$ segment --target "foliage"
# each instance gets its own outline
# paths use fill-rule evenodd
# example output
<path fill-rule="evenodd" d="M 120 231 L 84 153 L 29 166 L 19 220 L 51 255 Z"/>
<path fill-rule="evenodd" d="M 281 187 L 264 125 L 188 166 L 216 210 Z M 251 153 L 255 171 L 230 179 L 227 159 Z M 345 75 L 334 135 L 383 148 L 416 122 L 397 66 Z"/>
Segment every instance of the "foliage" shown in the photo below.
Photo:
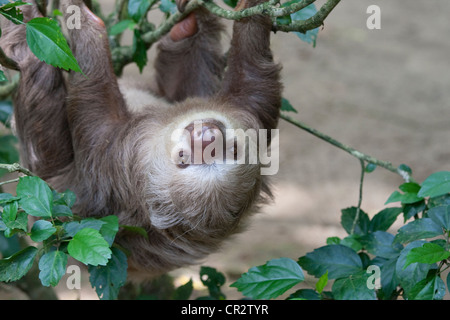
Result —
<path fill-rule="evenodd" d="M 398 204 L 383 209 L 371 217 L 358 206 L 341 210 L 341 225 L 348 235 L 342 239 L 335 237 L 328 238 L 325 245 L 295 260 L 284 258 L 273 259 L 262 265 L 251 268 L 231 285 L 247 297 L 255 299 L 285 298 L 290 300 L 351 299 L 395 299 L 399 297 L 411 300 L 441 300 L 450 284 L 450 276 L 443 280 L 443 272 L 449 268 L 450 248 L 450 171 L 432 173 L 421 185 L 409 179 L 390 195 L 384 205 Z M 145 236 L 145 231 L 135 227 L 120 225 L 116 216 L 81 218 L 71 212 L 76 198 L 70 190 L 60 193 L 53 190 L 39 177 L 26 176 L 19 179 L 15 195 L 0 192 L 0 254 L 0 282 L 12 282 L 20 280 L 36 265 L 39 270 L 39 280 L 43 286 L 52 287 L 57 285 L 67 270 L 70 257 L 88 266 L 90 284 L 101 299 L 116 299 L 127 278 L 127 254 L 113 241 L 120 228 Z M 55 19 L 43 17 L 24 23 L 20 6 L 30 5 L 25 2 L 0 0 L 0 15 L 18 25 L 26 25 L 27 42 L 31 50 L 40 60 L 66 70 L 81 71 Z M 156 28 L 144 19 L 152 6 L 157 5 L 168 19 L 176 14 L 174 1 L 128 0 L 125 12 L 116 20 L 113 15 L 106 20 L 113 50 L 117 39 L 126 29 L 133 32 L 130 60 L 136 63 L 141 72 L 147 62 L 146 53 L 150 46 L 145 33 Z M 199 277 L 209 293 L 197 299 L 227 299 L 222 289 L 226 282 L 224 274 L 211 267 L 202 266 Z M 9 134 L 0 137 L 0 163 L 18 162 L 15 138 Z M 278 25 L 286 25 L 309 18 L 317 13 L 316 7 L 312 4 L 300 11 L 274 19 Z M 172 292 L 172 299 L 188 299 L 193 295 L 194 288 L 192 279 Z M 13 108 L 8 101 L 0 104 L 0 122 L 7 126 Z M 288 293 L 297 285 L 305 281 L 304 271 L 316 279 L 314 288 L 304 288 Z M 297 35 L 303 40 L 315 46 L 319 28 Z M 400 216 L 405 224 L 394 233 L 387 232 Z M 282 111 L 296 112 L 288 100 L 283 99 Z M 371 161 L 365 168 L 366 173 L 372 172 L 376 166 Z M 411 175 L 411 169 L 400 165 L 400 171 Z M 223 0 L 230 7 L 236 6 L 236 0 Z M 296 0 L 283 3 L 282 8 L 300 2 Z M 26 239 L 27 246 L 23 247 L 18 239 Z M 0 82 L 6 79 L 0 70 Z M 55 16 L 61 14 L 54 10 Z"/>
<path fill-rule="evenodd" d="M 59 193 L 51 189 L 44 181 L 37 177 L 21 177 L 16 189 L 16 196 L 6 193 L 0 194 L 0 207 L 3 208 L 0 221 L 0 229 L 3 237 L 10 238 L 16 234 L 22 237 L 30 237 L 29 246 L 0 261 L 0 281 L 9 282 L 18 280 L 24 276 L 36 261 L 40 269 L 39 278 L 43 286 L 56 286 L 65 274 L 69 256 L 88 266 L 91 275 L 90 279 L 92 286 L 96 288 L 100 298 L 114 299 L 117 295 L 120 287 L 125 283 L 126 277 L 127 262 L 126 255 L 118 248 L 113 246 L 114 238 L 119 229 L 118 218 L 114 216 L 108 216 L 100 218 L 88 218 L 82 219 L 73 215 L 71 209 L 75 202 L 75 195 L 70 191 Z M 38 245 L 31 245 L 34 241 Z M 32 226 L 28 227 L 29 221 Z"/>

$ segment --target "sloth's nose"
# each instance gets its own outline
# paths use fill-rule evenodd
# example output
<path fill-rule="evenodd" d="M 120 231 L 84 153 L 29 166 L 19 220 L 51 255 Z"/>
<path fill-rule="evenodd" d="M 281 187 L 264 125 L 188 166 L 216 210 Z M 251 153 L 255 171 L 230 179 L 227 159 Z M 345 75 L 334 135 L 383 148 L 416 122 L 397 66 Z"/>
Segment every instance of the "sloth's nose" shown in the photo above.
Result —
<path fill-rule="evenodd" d="M 209 164 L 213 162 L 212 158 L 216 157 L 214 145 L 210 149 L 206 148 L 216 140 L 216 146 L 221 143 L 223 147 L 224 139 L 223 125 L 221 122 L 214 120 L 198 120 L 188 125 L 185 129 L 190 133 L 191 143 L 191 147 L 190 164 Z"/>

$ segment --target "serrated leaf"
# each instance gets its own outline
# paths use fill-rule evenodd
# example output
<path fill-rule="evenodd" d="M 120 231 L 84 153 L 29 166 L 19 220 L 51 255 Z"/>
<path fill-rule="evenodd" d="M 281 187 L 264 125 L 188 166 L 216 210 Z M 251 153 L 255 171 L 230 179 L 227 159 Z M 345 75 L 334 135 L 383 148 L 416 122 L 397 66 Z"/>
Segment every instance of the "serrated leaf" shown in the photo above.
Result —
<path fill-rule="evenodd" d="M 351 232 L 357 212 L 357 207 L 351 207 L 341 210 L 342 213 L 341 218 L 341 224 L 348 234 L 351 234 Z M 370 220 L 367 214 L 360 208 L 358 220 L 356 223 L 353 233 L 357 235 L 364 235 L 368 233 L 369 229 Z"/>
<path fill-rule="evenodd" d="M 88 268 L 90 275 L 89 279 L 92 286 L 101 300 L 112 300 L 117 299 L 120 288 L 125 284 L 127 277 L 127 272 L 128 264 L 126 255 L 122 251 L 117 248 L 111 248 L 112 253 L 111 257 L 106 266 L 89 266 Z"/>
<path fill-rule="evenodd" d="M 76 233 L 70 241 L 68 245 L 68 252 L 72 257 L 85 264 L 94 266 L 101 265 L 106 265 L 111 257 L 111 251 L 107 242 L 103 238 L 101 234 L 97 230 L 90 228 L 84 228 Z"/>
<path fill-rule="evenodd" d="M 300 266 L 294 261 L 288 258 L 281 258 L 268 261 L 265 265 L 251 268 L 245 273 L 235 282 L 231 286 L 236 288 L 244 294 L 244 295 L 254 299 L 271 299 L 277 297 L 300 282 L 304 281 L 304 275 Z"/>
<path fill-rule="evenodd" d="M 444 260 L 450 257 L 450 252 L 445 250 L 445 249 L 438 245 L 433 243 L 425 243 L 422 247 L 412 248 L 408 253 L 406 257 L 406 261 L 404 269 L 408 266 L 413 263 L 422 263 L 433 264 L 442 260 Z"/>
<path fill-rule="evenodd" d="M 394 258 L 398 256 L 403 248 L 402 244 L 394 243 L 394 235 L 383 231 L 377 231 L 363 237 L 361 241 L 368 252 L 376 256 L 388 259 Z"/>
<path fill-rule="evenodd" d="M 214 268 L 205 266 L 202 266 L 200 270 L 200 278 L 203 284 L 203 285 L 207 287 L 211 298 L 219 300 L 223 300 L 227 297 L 222 293 L 221 288 L 225 283 L 226 279 L 225 276 Z"/>
<path fill-rule="evenodd" d="M 342 245 L 328 245 L 314 250 L 314 251 L 307 254 L 299 259 L 300 266 L 310 274 L 320 278 L 328 270 L 328 279 L 335 279 L 348 276 L 357 273 L 362 270 L 362 263 L 360 258 L 356 252 L 350 248 Z"/>
<path fill-rule="evenodd" d="M 65 232 L 69 237 L 73 237 L 76 233 L 85 228 L 89 228 L 94 229 L 98 231 L 100 231 L 101 228 L 106 222 L 99 219 L 91 218 L 87 218 L 80 221 L 74 221 L 68 222 L 63 224 Z"/>
<path fill-rule="evenodd" d="M 10 6 L 14 3 L 10 3 L 0 8 L 0 14 L 12 22 L 17 25 L 22 24 L 23 24 L 23 14 L 21 10 L 17 8 Z"/>
<path fill-rule="evenodd" d="M 129 0 L 128 5 L 128 13 L 131 18 L 136 22 L 139 22 L 141 18 L 143 18 L 148 9 L 150 5 L 150 1 L 148 0 Z"/>
<path fill-rule="evenodd" d="M 47 239 L 53 234 L 56 232 L 56 228 L 54 228 L 51 222 L 44 220 L 39 220 L 34 223 L 32 227 L 30 236 L 33 241 L 37 242 L 41 242 Z"/>
<path fill-rule="evenodd" d="M 20 198 L 19 203 L 22 208 L 30 215 L 38 217 L 50 218 L 52 215 L 52 206 L 53 196 L 51 191 L 47 184 L 41 179 L 37 177 L 21 177 L 17 186 L 16 190 L 17 194 Z"/>
<path fill-rule="evenodd" d="M 406 263 L 407 256 L 409 252 L 413 249 L 418 247 L 422 247 L 425 241 L 421 240 L 417 240 L 410 243 L 403 249 L 396 263 L 395 275 L 399 283 L 404 290 L 406 298 L 408 298 L 409 293 L 416 283 L 426 278 L 427 274 L 431 267 L 431 265 L 427 264 L 417 263 L 413 263 L 409 265 L 405 268 L 403 268 Z"/>
<path fill-rule="evenodd" d="M 395 236 L 394 243 L 405 243 L 417 240 L 429 238 L 444 234 L 442 228 L 431 219 L 429 218 L 422 218 L 410 222 L 402 227 L 398 230 L 398 234 Z"/>
<path fill-rule="evenodd" d="M 193 283 L 191 278 L 188 282 L 183 285 L 179 286 L 175 291 L 172 297 L 173 300 L 188 300 L 191 295 L 193 291 Z"/>
<path fill-rule="evenodd" d="M 115 237 L 119 229 L 118 217 L 113 215 L 109 216 L 107 216 L 100 219 L 104 223 L 99 230 L 104 239 L 108 242 L 109 246 L 113 244 Z"/>
<path fill-rule="evenodd" d="M 65 39 L 56 21 L 49 18 L 41 17 L 30 20 L 26 25 L 26 36 L 29 47 L 39 60 L 44 61 L 48 64 L 67 70 L 73 70 L 77 72 L 82 72 Z"/>
<path fill-rule="evenodd" d="M 403 194 L 398 191 L 394 191 L 385 203 L 385 205 L 391 203 L 397 202 L 401 202 L 403 204 L 410 204 L 418 202 L 422 200 L 423 200 L 423 198 L 418 196 L 416 193 L 403 193 Z"/>
<path fill-rule="evenodd" d="M 414 286 L 411 290 L 408 296 L 408 300 L 442 300 L 446 292 L 445 288 L 445 284 L 441 278 L 437 275 L 433 275 L 435 276 L 425 278 L 414 285 Z"/>
<path fill-rule="evenodd" d="M 443 205 L 445 206 L 440 206 L 434 207 L 428 210 L 428 217 L 434 221 L 437 224 L 447 230 L 450 230 L 450 205 Z"/>
<path fill-rule="evenodd" d="M 7 282 L 16 281 L 22 278 L 29 270 L 32 266 L 35 258 L 38 252 L 38 249 L 30 246 L 22 250 L 7 258 L 0 260 L 0 282 Z"/>
<path fill-rule="evenodd" d="M 432 174 L 427 178 L 425 180 L 422 184 L 420 191 L 418 193 L 419 196 L 424 197 L 434 197 L 446 194 L 446 193 L 450 193 L 450 171 L 439 171 L 441 172 L 436 172 Z"/>
<path fill-rule="evenodd" d="M 40 272 L 39 277 L 43 286 L 51 286 L 53 287 L 57 285 L 62 277 L 65 275 L 68 258 L 67 254 L 61 251 L 55 250 L 44 254 L 39 261 L 39 268 Z"/>
<path fill-rule="evenodd" d="M 402 213 L 403 209 L 401 208 L 397 208 L 393 207 L 395 208 L 388 208 L 384 209 L 375 215 L 371 220 L 369 224 L 369 230 L 370 232 L 379 231 L 387 231 L 392 225 L 396 220 L 398 216 Z"/>
<path fill-rule="evenodd" d="M 376 300 L 376 295 L 375 290 L 369 289 L 367 283 L 369 276 L 365 271 L 361 271 L 357 273 L 344 278 L 337 279 L 333 284 L 332 289 L 333 297 L 337 300 Z"/>

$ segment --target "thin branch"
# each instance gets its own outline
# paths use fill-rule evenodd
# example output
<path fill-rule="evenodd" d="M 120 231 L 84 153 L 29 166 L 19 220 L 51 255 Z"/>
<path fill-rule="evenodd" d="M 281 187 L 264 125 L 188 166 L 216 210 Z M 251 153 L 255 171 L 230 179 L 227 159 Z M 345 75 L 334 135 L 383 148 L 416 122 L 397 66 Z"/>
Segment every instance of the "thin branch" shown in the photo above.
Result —
<path fill-rule="evenodd" d="M 0 169 L 4 169 L 8 171 L 9 173 L 16 172 L 22 173 L 28 176 L 36 176 L 31 171 L 26 168 L 22 167 L 19 163 L 16 163 L 12 164 L 0 164 Z"/>
<path fill-rule="evenodd" d="M 359 189 L 359 197 L 358 204 L 355 216 L 353 222 L 350 234 L 353 234 L 357 223 L 358 222 L 361 209 L 362 200 L 363 190 L 363 185 L 365 173 L 365 161 L 360 159 L 361 169 L 361 173 Z"/>
<path fill-rule="evenodd" d="M 19 181 L 19 178 L 16 178 L 14 179 L 0 182 L 0 186 L 7 185 L 5 184 L 15 183 Z"/>
<path fill-rule="evenodd" d="M 147 47 L 149 48 L 164 35 L 168 33 L 173 26 L 197 8 L 203 7 L 216 16 L 231 20 L 237 20 L 254 15 L 261 14 L 274 18 L 288 15 L 298 11 L 315 2 L 317 0 L 302 0 L 298 2 L 282 8 L 278 6 L 280 0 L 270 0 L 264 3 L 238 11 L 228 10 L 220 7 L 210 0 L 190 0 L 183 13 L 177 12 L 171 15 L 154 30 L 147 32 L 142 35 L 142 39 Z M 292 31 L 305 33 L 306 31 L 314 29 L 322 25 L 324 20 L 341 0 L 328 0 L 318 11 L 314 16 L 306 20 L 298 21 L 294 21 L 287 25 L 278 25 L 274 19 L 273 31 L 293 32 Z M 133 61 L 132 57 L 133 53 L 131 47 L 117 46 L 112 51 L 115 73 L 120 75 L 125 65 Z"/>
<path fill-rule="evenodd" d="M 351 147 L 344 144 L 329 136 L 294 119 L 287 115 L 283 114 L 282 113 L 281 118 L 294 125 L 335 146 L 345 151 L 356 158 L 376 165 L 392 172 L 398 174 L 407 182 L 412 181 L 409 173 L 399 168 L 394 166 L 389 162 L 379 160 L 371 156 L 365 154 Z"/>

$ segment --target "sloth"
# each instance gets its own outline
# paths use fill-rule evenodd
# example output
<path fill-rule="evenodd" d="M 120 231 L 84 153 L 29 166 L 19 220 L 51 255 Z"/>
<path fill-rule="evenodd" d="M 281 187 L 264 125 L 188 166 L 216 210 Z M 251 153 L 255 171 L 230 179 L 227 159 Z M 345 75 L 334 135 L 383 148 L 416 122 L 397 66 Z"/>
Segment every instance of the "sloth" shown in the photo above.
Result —
<path fill-rule="evenodd" d="M 274 62 L 270 46 L 271 19 L 260 15 L 244 18 L 234 22 L 230 48 L 225 58 L 220 41 L 224 28 L 220 20 L 204 9 L 197 9 L 177 24 L 160 40 L 154 66 L 155 72 L 154 85 L 122 81 L 114 75 L 106 28 L 102 20 L 93 14 L 81 0 L 65 0 L 60 2 L 63 13 L 69 5 L 77 5 L 81 10 L 81 29 L 67 29 L 69 44 L 83 72 L 66 72 L 38 60 L 31 52 L 26 43 L 25 26 L 4 22 L 0 45 L 7 55 L 18 62 L 21 74 L 19 86 L 13 98 L 15 131 L 19 139 L 21 162 L 34 173 L 44 179 L 57 191 L 72 190 L 78 197 L 72 211 L 83 217 L 117 216 L 121 225 L 137 226 L 146 230 L 148 238 L 121 227 L 115 241 L 128 252 L 129 275 L 141 279 L 147 279 L 183 266 L 197 264 L 209 254 L 218 250 L 225 239 L 240 231 L 248 217 L 272 196 L 266 176 L 261 174 L 263 167 L 260 160 L 249 164 L 247 152 L 250 139 L 258 148 L 261 142 L 249 137 L 243 142 L 230 134 L 229 130 L 271 130 L 277 127 L 281 104 L 280 66 Z M 42 16 L 36 5 L 22 7 L 25 21 Z M 259 4 L 262 0 L 241 0 L 236 8 L 243 9 Z M 188 0 L 179 0 L 177 4 L 182 11 Z M 269 134 L 257 140 L 271 139 Z"/>

